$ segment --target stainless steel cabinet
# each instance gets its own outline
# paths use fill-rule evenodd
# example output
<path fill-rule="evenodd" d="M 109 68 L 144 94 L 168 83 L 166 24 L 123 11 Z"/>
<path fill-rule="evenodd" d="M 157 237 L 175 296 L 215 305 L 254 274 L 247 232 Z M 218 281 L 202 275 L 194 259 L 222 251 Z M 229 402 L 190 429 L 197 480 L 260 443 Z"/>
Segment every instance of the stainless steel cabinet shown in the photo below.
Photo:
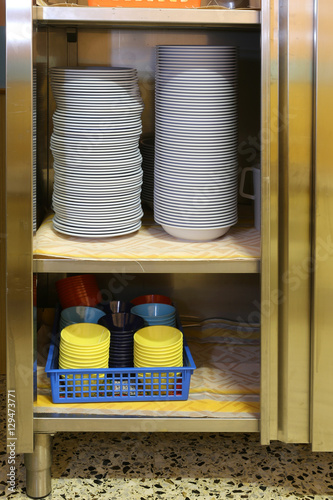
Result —
<path fill-rule="evenodd" d="M 126 9 L 32 7 L 30 0 L 16 4 L 7 2 L 7 311 L 8 389 L 17 391 L 17 451 L 28 453 L 27 463 L 41 447 L 50 447 L 50 441 L 40 442 L 46 435 L 65 430 L 135 431 L 149 424 L 149 418 L 130 419 L 34 415 L 33 272 L 51 277 L 56 273 L 101 273 L 126 272 L 168 274 L 186 273 L 191 276 L 209 274 L 260 274 L 261 292 L 261 421 L 210 420 L 210 431 L 260 431 L 263 444 L 275 439 L 291 442 L 310 442 L 310 390 L 311 330 L 310 326 L 311 290 L 312 141 L 314 44 L 313 26 L 315 7 L 313 0 L 281 2 L 274 0 L 263 2 L 262 11 L 246 10 Z M 145 59 L 156 43 L 165 43 L 171 36 L 182 43 L 191 37 L 203 43 L 214 43 L 218 40 L 232 40 L 246 46 L 251 40 L 255 40 L 261 67 L 259 132 L 253 132 L 259 137 L 262 179 L 261 261 L 248 264 L 240 260 L 194 261 L 184 259 L 176 261 L 109 261 L 33 258 L 32 197 L 32 68 L 38 66 L 39 76 L 38 100 L 40 118 L 38 128 L 42 205 L 49 206 L 52 181 L 49 167 L 48 138 L 52 108 L 47 79 L 49 66 L 86 63 L 106 63 L 105 54 L 96 50 L 97 44 L 106 40 L 110 51 L 123 45 L 136 57 L 137 64 L 146 64 Z M 208 428 L 206 419 L 161 419 L 154 422 L 154 430 L 182 431 L 204 431 Z M 251 75 L 249 71 L 241 83 L 245 96 L 246 86 L 251 90 Z M 76 32 L 79 43 L 67 43 L 67 32 Z M 149 132 L 152 115 L 144 115 L 144 126 Z"/>

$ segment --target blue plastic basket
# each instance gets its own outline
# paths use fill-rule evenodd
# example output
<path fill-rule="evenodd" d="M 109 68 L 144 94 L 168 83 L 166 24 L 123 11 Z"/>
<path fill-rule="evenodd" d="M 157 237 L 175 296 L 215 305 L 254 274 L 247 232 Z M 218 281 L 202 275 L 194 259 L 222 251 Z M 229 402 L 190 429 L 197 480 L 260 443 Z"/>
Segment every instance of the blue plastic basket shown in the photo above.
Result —
<path fill-rule="evenodd" d="M 132 401 L 155 401 L 188 400 L 191 375 L 196 367 L 189 349 L 184 338 L 183 367 L 136 368 L 70 369 L 58 369 L 58 351 L 59 339 L 58 326 L 59 314 L 57 314 L 45 370 L 50 378 L 53 403 L 127 402 Z"/>

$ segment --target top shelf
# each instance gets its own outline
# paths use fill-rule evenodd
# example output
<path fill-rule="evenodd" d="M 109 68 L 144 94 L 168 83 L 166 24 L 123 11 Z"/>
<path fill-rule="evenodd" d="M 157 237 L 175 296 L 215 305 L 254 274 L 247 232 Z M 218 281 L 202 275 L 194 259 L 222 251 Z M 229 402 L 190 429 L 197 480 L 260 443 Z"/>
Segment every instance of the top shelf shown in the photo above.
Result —
<path fill-rule="evenodd" d="M 45 24 L 69 24 L 74 25 L 87 24 L 91 23 L 101 25 L 117 24 L 130 25 L 152 25 L 175 26 L 179 25 L 186 26 L 253 26 L 260 25 L 261 21 L 261 13 L 259 10 L 243 9 L 217 9 L 213 8 L 191 9 L 126 8 L 78 7 L 33 7 L 33 17 L 35 21 Z"/>

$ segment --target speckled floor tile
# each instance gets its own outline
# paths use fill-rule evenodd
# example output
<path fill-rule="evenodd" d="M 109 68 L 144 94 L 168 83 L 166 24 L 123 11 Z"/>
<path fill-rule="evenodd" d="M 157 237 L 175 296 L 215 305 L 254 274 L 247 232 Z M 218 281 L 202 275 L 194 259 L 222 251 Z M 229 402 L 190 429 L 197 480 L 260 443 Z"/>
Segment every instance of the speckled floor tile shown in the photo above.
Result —
<path fill-rule="evenodd" d="M 53 442 L 52 494 L 47 498 L 57 500 L 156 500 L 160 499 L 181 500 L 265 499 L 270 500 L 333 500 L 333 453 L 312 453 L 309 445 L 294 445 L 275 442 L 268 446 L 261 446 L 257 434 L 140 433 L 136 434 L 118 433 L 60 433 L 55 435 Z M 7 497 L 7 479 L 8 467 L 4 433 L 0 434 L 0 497 Z M 16 492 L 8 498 L 19 499 L 27 498 L 25 492 L 25 472 L 23 464 L 23 456 L 19 454 L 17 458 Z M 0 425 L 3 430 L 5 421 L 5 392 L 2 378 L 0 382 Z"/>

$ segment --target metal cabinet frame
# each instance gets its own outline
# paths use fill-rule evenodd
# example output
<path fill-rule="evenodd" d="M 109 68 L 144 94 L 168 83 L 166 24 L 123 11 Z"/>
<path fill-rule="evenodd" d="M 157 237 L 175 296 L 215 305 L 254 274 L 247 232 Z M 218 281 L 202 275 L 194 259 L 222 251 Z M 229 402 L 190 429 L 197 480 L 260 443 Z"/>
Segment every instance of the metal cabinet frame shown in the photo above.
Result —
<path fill-rule="evenodd" d="M 262 1 L 262 11 L 241 10 L 127 9 L 32 7 L 31 0 L 7 3 L 7 175 L 6 179 L 7 235 L 7 289 L 6 304 L 7 326 L 7 388 L 16 394 L 16 426 L 17 452 L 27 453 L 27 470 L 31 472 L 29 483 L 41 473 L 44 491 L 49 488 L 49 471 L 40 471 L 41 456 L 49 463 L 51 441 L 48 437 L 54 432 L 67 430 L 96 431 L 134 431 L 145 429 L 156 431 L 229 431 L 260 431 L 263 445 L 274 439 L 309 442 L 310 372 L 310 275 L 307 264 L 311 256 L 311 244 L 312 120 L 313 36 L 312 27 L 314 11 L 314 0 Z M 262 213 L 262 252 L 260 265 L 262 300 L 261 323 L 261 421 L 256 423 L 212 420 L 207 427 L 207 419 L 133 419 L 82 417 L 34 417 L 33 272 L 101 272 L 119 269 L 111 263 L 50 260 L 33 260 L 32 245 L 33 238 L 32 215 L 32 115 L 33 22 L 40 24 L 59 24 L 71 26 L 92 25 L 141 27 L 146 26 L 223 27 L 261 24 L 261 49 L 262 101 L 261 105 Z M 148 264 L 144 272 L 185 272 L 244 272 L 243 268 L 231 262 L 229 268 L 223 261 L 213 264 L 202 261 L 196 269 L 191 263 L 176 263 Z M 306 269 L 297 289 L 292 279 L 300 262 Z M 137 262 L 129 263 L 129 270 L 137 269 Z M 306 33 L 299 45 L 299 31 Z M 303 216 L 299 223 L 299 209 Z M 298 361 L 295 371 L 295 356 Z"/>

